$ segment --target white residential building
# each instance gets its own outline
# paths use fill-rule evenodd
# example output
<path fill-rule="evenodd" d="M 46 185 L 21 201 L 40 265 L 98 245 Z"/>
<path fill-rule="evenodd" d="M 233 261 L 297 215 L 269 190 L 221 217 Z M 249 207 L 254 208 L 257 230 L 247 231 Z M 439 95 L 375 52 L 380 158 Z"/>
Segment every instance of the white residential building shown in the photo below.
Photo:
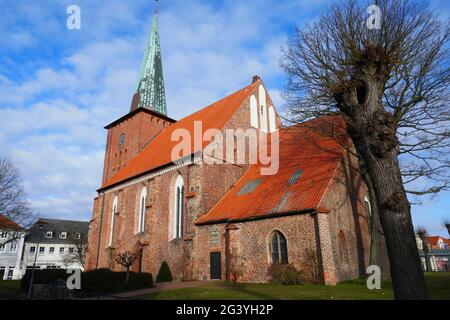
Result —
<path fill-rule="evenodd" d="M 29 233 L 26 238 L 22 264 L 22 269 L 32 269 L 34 262 L 37 269 L 55 269 L 76 268 L 83 269 L 83 265 L 79 261 L 79 250 L 85 250 L 87 244 L 87 240 L 89 228 L 89 222 L 51 219 L 39 219 L 31 228 Z"/>
<path fill-rule="evenodd" d="M 0 280 L 14 280 L 21 279 L 23 272 L 21 264 L 21 260 L 24 246 L 25 230 L 13 221 L 5 216 L 0 214 Z"/>

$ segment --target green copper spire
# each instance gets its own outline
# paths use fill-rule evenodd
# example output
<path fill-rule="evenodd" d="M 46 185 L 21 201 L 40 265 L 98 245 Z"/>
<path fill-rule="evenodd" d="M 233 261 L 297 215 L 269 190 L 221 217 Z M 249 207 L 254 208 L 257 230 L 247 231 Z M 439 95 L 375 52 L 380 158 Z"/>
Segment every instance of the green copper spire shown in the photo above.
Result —
<path fill-rule="evenodd" d="M 138 107 L 144 107 L 158 112 L 167 115 L 164 83 L 159 34 L 157 20 L 157 0 L 155 2 L 155 9 L 152 24 L 151 32 L 147 43 L 144 57 L 141 65 L 140 76 L 137 84 L 136 91 L 139 92 L 139 100 Z"/>

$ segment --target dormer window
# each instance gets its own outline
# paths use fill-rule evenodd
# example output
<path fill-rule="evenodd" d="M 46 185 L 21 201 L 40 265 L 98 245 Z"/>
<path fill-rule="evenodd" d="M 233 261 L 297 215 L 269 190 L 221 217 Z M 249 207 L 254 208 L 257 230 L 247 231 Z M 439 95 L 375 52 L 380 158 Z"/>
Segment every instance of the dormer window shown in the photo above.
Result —
<path fill-rule="evenodd" d="M 81 239 L 81 233 L 77 232 L 74 234 L 74 238 L 77 239 Z"/>
<path fill-rule="evenodd" d="M 0 233 L 0 239 L 6 239 L 8 235 L 8 232 L 4 231 L 3 231 L 1 232 Z"/>
<path fill-rule="evenodd" d="M 53 236 L 53 232 L 51 231 L 46 231 L 45 237 L 48 238 L 52 238 Z"/>
<path fill-rule="evenodd" d="M 66 239 L 67 237 L 67 232 L 60 232 L 60 236 L 59 234 L 60 239 Z"/>

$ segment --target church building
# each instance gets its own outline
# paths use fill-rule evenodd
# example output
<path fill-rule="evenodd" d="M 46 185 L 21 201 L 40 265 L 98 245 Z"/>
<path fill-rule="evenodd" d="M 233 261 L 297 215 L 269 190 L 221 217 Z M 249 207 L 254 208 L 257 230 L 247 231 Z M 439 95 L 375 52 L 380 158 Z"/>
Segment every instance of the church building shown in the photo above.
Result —
<path fill-rule="evenodd" d="M 128 251 L 136 256 L 132 271 L 157 273 L 163 261 L 167 262 L 175 280 L 236 280 L 244 282 L 265 282 L 270 280 L 268 272 L 270 266 L 279 263 L 289 263 L 304 272 L 312 273 L 318 283 L 332 284 L 362 276 L 368 264 L 370 241 L 369 225 L 370 207 L 366 187 L 360 176 L 358 162 L 352 151 L 351 141 L 320 132 L 332 130 L 342 119 L 336 114 L 310 121 L 308 125 L 284 126 L 267 89 L 260 77 L 254 76 L 247 86 L 177 121 L 168 116 L 166 102 L 157 15 L 155 11 L 136 90 L 128 113 L 106 126 L 107 138 L 102 182 L 94 202 L 89 238 L 87 269 L 108 268 L 119 271 L 124 268 L 115 262 L 115 255 Z M 271 174 L 263 174 L 261 160 L 253 164 L 247 156 L 243 162 L 229 161 L 229 157 L 213 154 L 223 162 L 212 163 L 205 161 L 205 149 L 219 140 L 193 141 L 191 151 L 175 160 L 173 151 L 180 141 L 173 141 L 178 132 L 187 132 L 194 137 L 199 123 L 203 132 L 213 129 L 220 133 L 251 129 L 267 137 L 267 144 L 275 142 L 276 147 L 270 150 L 277 153 L 277 171 Z"/>

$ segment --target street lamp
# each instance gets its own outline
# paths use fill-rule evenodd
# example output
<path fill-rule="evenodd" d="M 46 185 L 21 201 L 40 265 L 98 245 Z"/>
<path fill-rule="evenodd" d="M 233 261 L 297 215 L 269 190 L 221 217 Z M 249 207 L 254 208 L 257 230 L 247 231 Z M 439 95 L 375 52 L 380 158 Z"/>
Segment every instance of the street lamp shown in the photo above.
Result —
<path fill-rule="evenodd" d="M 39 226 L 39 231 L 37 245 L 34 260 L 32 268 L 32 273 L 28 290 L 27 300 L 31 300 L 32 296 L 32 290 L 35 272 L 35 268 L 37 259 L 41 237 L 42 232 L 43 228 L 43 225 L 47 223 L 39 221 L 37 223 Z"/>

